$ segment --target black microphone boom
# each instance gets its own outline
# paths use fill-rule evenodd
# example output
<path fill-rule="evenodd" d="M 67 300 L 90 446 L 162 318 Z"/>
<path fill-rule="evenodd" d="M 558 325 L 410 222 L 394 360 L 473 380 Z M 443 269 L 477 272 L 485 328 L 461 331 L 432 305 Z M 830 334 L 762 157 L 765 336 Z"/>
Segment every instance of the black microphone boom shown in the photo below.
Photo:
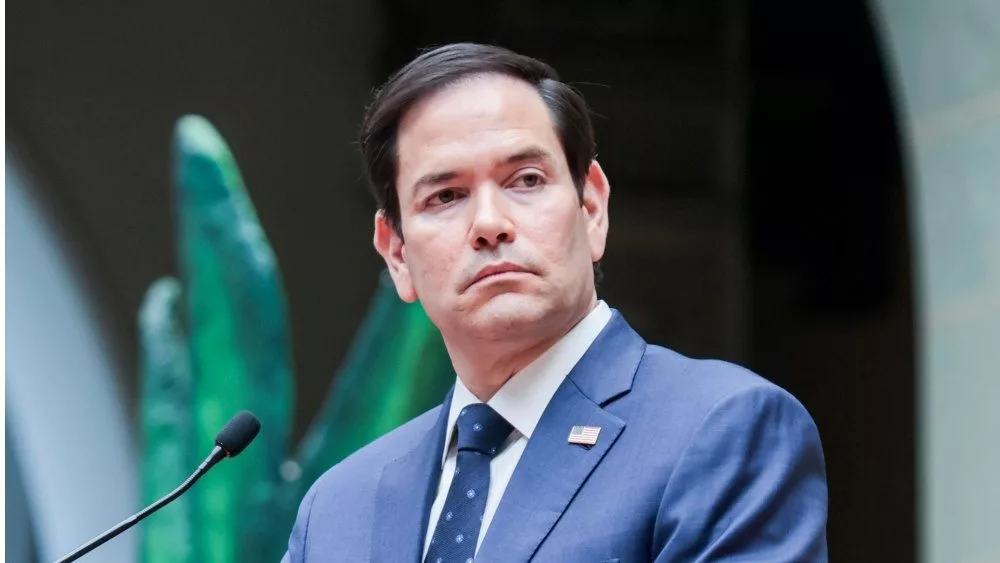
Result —
<path fill-rule="evenodd" d="M 67 563 L 76 560 L 130 528 L 143 519 L 174 500 L 186 491 L 202 476 L 217 463 L 227 457 L 234 457 L 243 451 L 256 436 L 260 428 L 260 422 L 250 411 L 241 411 L 232 417 L 217 435 L 213 449 L 208 456 L 188 478 L 175 489 L 152 504 L 58 560 L 56 563 Z"/>

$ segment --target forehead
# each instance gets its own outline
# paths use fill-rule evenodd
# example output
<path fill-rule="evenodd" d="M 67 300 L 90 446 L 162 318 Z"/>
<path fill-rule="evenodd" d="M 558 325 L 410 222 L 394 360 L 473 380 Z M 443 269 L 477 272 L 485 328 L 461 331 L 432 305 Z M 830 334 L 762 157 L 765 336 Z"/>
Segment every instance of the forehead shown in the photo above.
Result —
<path fill-rule="evenodd" d="M 521 150 L 527 144 L 537 145 L 556 155 L 561 155 L 558 138 L 548 109 L 535 89 L 523 81 L 504 76 L 486 75 L 462 80 L 435 93 L 416 104 L 404 117 L 400 124 L 397 139 L 398 168 L 400 187 L 404 187 L 407 177 L 417 176 L 435 167 L 471 164 L 479 160 L 501 157 L 504 152 Z"/>

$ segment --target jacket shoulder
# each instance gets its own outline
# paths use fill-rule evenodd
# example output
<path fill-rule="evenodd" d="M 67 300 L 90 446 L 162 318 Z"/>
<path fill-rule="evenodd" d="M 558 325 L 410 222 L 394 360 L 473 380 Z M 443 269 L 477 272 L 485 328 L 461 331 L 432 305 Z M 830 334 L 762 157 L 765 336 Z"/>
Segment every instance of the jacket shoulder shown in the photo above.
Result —
<path fill-rule="evenodd" d="M 734 396 L 760 393 L 777 395 L 795 401 L 794 397 L 779 386 L 747 368 L 724 360 L 691 358 L 669 349 L 655 345 L 649 345 L 638 367 L 636 375 L 637 384 L 655 389 L 663 397 L 675 397 L 687 402 L 709 407 Z"/>
<path fill-rule="evenodd" d="M 330 549 L 344 549 L 349 546 L 359 549 L 369 544 L 369 536 L 374 515 L 375 499 L 383 469 L 389 463 L 420 445 L 434 427 L 441 409 L 439 406 L 409 421 L 373 441 L 324 472 L 312 485 L 300 503 L 295 524 L 289 539 L 289 549 L 283 562 L 294 563 L 304 561 L 308 554 L 328 553 Z"/>
<path fill-rule="evenodd" d="M 384 466 L 416 447 L 434 427 L 442 407 L 439 405 L 381 436 L 352 454 L 327 470 L 316 481 L 312 487 L 317 495 L 324 496 L 341 490 L 355 492 L 366 488 L 375 486 Z"/>
<path fill-rule="evenodd" d="M 734 412 L 741 412 L 748 418 L 760 417 L 764 411 L 778 408 L 811 425 L 815 425 L 807 410 L 790 392 L 746 368 L 724 360 L 691 358 L 660 346 L 648 345 L 636 371 L 631 395 L 631 405 L 643 414 L 653 419 L 668 418 L 681 435 L 693 432 L 704 418 L 719 408 L 738 408 Z"/>

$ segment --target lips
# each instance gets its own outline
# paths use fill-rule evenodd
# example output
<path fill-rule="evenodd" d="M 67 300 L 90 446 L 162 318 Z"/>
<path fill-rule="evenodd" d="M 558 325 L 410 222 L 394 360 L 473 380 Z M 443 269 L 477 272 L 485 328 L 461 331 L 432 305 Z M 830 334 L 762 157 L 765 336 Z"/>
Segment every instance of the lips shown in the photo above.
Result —
<path fill-rule="evenodd" d="M 470 287 L 485 279 L 495 275 L 511 272 L 517 272 L 530 273 L 529 270 L 517 264 L 505 262 L 488 265 L 478 271 L 470 282 L 467 287 Z"/>

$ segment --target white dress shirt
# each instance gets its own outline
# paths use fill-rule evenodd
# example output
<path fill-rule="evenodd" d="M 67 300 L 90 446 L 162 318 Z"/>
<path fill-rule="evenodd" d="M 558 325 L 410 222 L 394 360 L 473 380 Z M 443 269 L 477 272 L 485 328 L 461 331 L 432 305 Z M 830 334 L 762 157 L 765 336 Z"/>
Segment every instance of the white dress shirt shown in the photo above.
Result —
<path fill-rule="evenodd" d="M 565 335 L 529 365 L 511 377 L 486 403 L 512 425 L 514 429 L 490 464 L 490 481 L 485 510 L 476 546 L 477 551 L 490 524 L 513 472 L 541 416 L 561 383 L 591 345 L 613 315 L 605 302 L 599 301 L 596 307 Z M 455 423 L 460 411 L 468 405 L 480 402 L 458 378 L 456 382 L 448 417 L 445 446 L 442 456 L 442 472 L 435 499 L 431 507 L 422 560 L 426 555 L 452 481 L 457 459 L 457 444 L 455 438 Z"/>

